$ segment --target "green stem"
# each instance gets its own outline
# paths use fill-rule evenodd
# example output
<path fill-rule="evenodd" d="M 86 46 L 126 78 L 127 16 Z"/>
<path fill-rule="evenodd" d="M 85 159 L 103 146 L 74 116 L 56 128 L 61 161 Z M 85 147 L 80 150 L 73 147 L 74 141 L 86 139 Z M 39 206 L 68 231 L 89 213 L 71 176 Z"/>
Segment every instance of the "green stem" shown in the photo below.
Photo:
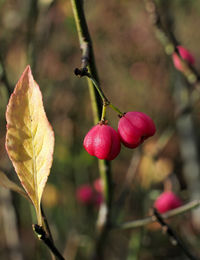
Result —
<path fill-rule="evenodd" d="M 76 26 L 81 49 L 82 51 L 82 66 L 80 67 L 87 67 L 87 68 L 89 72 L 95 80 L 97 82 L 99 81 L 96 67 L 95 62 L 93 50 L 92 43 L 86 21 L 83 8 L 83 1 L 79 0 L 71 0 L 71 3 L 75 21 Z M 90 79 L 88 79 L 88 84 L 89 90 L 92 106 L 94 122 L 96 124 L 99 122 L 101 114 L 102 103 L 98 92 L 95 88 L 93 83 L 92 83 Z"/>
<path fill-rule="evenodd" d="M 124 114 L 123 112 L 122 112 L 115 106 L 111 103 L 109 105 L 112 109 L 118 113 L 121 118 Z"/>
<path fill-rule="evenodd" d="M 106 111 L 107 106 L 105 103 L 103 106 L 102 112 L 101 121 L 104 122 L 105 121 Z"/>
<path fill-rule="evenodd" d="M 104 103 L 105 103 L 109 104 L 110 102 L 107 98 L 97 82 L 92 76 L 87 75 L 90 79 L 98 92 L 103 102 Z"/>
<path fill-rule="evenodd" d="M 105 95 L 103 91 L 95 80 L 95 79 L 90 76 L 90 75 L 86 75 L 90 78 L 98 92 L 104 104 L 106 104 L 110 106 L 113 110 L 119 114 L 119 116 L 123 116 L 124 114 L 124 113 L 120 111 L 117 107 L 113 105 Z"/>
<path fill-rule="evenodd" d="M 102 93 L 99 88 L 95 87 L 99 85 L 98 82 L 98 77 L 96 68 L 91 39 L 89 33 L 87 25 L 83 8 L 83 1 L 77 0 L 71 0 L 71 3 L 79 39 L 81 50 L 82 48 L 82 63 L 81 65 L 82 69 L 87 68 L 90 75 L 92 75 L 93 81 L 91 81 L 91 78 L 88 78 L 88 83 L 89 89 L 92 105 L 94 121 L 95 123 L 99 123 L 102 107 L 101 97 L 102 98 L 105 100 L 105 96 Z M 112 180 L 111 182 L 110 162 L 103 160 L 99 160 L 99 172 L 104 184 L 104 195 L 105 201 L 100 208 L 99 219 L 103 204 L 106 209 L 106 217 L 103 219 L 102 228 L 97 240 L 96 249 L 95 255 L 98 255 L 101 259 L 102 249 L 105 244 L 105 236 L 108 232 L 108 225 L 110 217 L 111 202 L 112 196 L 111 186 Z M 101 92 L 102 97 L 99 93 Z"/>

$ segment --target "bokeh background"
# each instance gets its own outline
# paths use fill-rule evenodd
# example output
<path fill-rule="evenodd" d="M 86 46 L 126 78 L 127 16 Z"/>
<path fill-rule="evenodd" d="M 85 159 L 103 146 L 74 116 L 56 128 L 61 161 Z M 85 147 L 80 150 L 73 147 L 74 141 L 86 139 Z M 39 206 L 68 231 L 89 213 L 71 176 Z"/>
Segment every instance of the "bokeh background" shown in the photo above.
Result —
<path fill-rule="evenodd" d="M 174 69 L 170 56 L 166 55 L 164 48 L 157 38 L 149 16 L 146 11 L 144 1 L 118 0 L 85 0 L 85 11 L 93 43 L 97 66 L 102 88 L 111 101 L 123 111 L 141 111 L 148 114 L 155 122 L 158 131 L 155 136 L 143 144 L 141 148 L 133 150 L 122 147 L 121 153 L 112 163 L 112 173 L 114 190 L 113 219 L 116 223 L 139 219 L 149 215 L 154 200 L 163 190 L 172 189 L 185 203 L 200 197 L 199 144 L 199 103 L 194 104 L 192 111 L 180 120 L 175 120 L 175 112 L 189 97 L 190 87 L 180 73 Z M 5 150 L 5 135 L 6 129 L 5 112 L 9 96 L 5 84 L 4 69 L 7 75 L 9 84 L 13 89 L 27 64 L 31 65 L 33 74 L 42 91 L 45 110 L 54 130 L 56 139 L 53 165 L 43 196 L 43 205 L 57 246 L 67 259 L 89 259 L 95 247 L 95 226 L 98 213 L 98 205 L 86 205 L 77 200 L 77 188 L 86 184 L 93 187 L 93 183 L 99 176 L 97 159 L 89 156 L 82 146 L 84 136 L 93 124 L 91 106 L 86 79 L 75 77 L 73 69 L 80 66 L 81 54 L 70 0 L 0 0 L 0 7 L 0 161 L 0 169 L 4 171 L 11 180 L 19 183 Z M 50 255 L 46 247 L 35 237 L 31 225 L 36 222 L 34 211 L 26 200 L 19 195 L 0 187 L 0 260 L 14 260 L 50 259 Z M 114 230 L 110 232 L 104 251 L 104 258 L 111 260 L 132 260 L 186 259 L 180 249 L 172 245 L 167 236 L 163 234 L 157 223 L 141 228 L 130 230 Z M 157 0 L 159 11 L 164 22 L 170 20 L 170 25 L 179 42 L 194 54 L 196 61 L 195 66 L 198 72 L 200 68 L 200 35 L 199 31 L 200 21 L 200 2 L 192 0 Z M 200 217 L 198 210 L 171 219 L 170 223 L 194 254 L 200 257 L 199 241 Z M 110 125 L 117 129 L 118 118 L 114 112 L 109 109 L 107 117 Z M 168 140 L 169 132 L 172 136 L 159 154 L 158 158 L 153 158 L 158 143 Z"/>

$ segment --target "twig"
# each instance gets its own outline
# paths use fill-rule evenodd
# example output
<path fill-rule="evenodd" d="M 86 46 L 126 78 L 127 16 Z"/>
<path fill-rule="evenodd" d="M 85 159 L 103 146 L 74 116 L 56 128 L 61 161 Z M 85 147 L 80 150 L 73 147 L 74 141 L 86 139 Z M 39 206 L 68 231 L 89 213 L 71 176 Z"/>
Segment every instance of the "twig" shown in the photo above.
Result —
<path fill-rule="evenodd" d="M 195 200 L 193 201 L 188 203 L 183 206 L 180 207 L 173 210 L 168 211 L 168 212 L 161 215 L 163 219 L 166 219 L 188 212 L 188 211 L 200 206 L 200 200 Z M 155 218 L 151 217 L 147 217 L 143 219 L 132 221 L 127 222 L 120 224 L 113 225 L 112 229 L 131 229 L 141 227 L 151 223 L 155 222 Z"/>
<path fill-rule="evenodd" d="M 49 237 L 43 228 L 43 227 L 40 226 L 36 224 L 34 224 L 33 227 L 33 229 L 37 235 L 39 239 L 43 241 L 50 250 L 57 258 L 57 259 L 61 260 L 65 260 L 65 259 L 58 250 L 55 246 L 53 242 Z"/>
<path fill-rule="evenodd" d="M 125 114 L 124 113 L 120 111 L 117 107 L 112 104 L 108 98 L 107 98 L 102 89 L 98 83 L 92 76 L 88 71 L 88 69 L 86 68 L 80 69 L 76 68 L 74 71 L 75 75 L 80 77 L 87 76 L 92 82 L 98 93 L 102 100 L 103 106 L 103 110 L 105 108 L 104 107 L 109 106 L 116 112 L 117 112 L 119 117 L 121 117 Z M 102 110 L 102 115 L 103 113 L 103 111 Z"/>
<path fill-rule="evenodd" d="M 188 256 L 189 259 L 193 260 L 197 260 L 196 256 L 195 258 L 194 256 L 184 244 L 182 240 L 178 237 L 169 225 L 164 221 L 162 217 L 159 213 L 154 207 L 153 209 L 153 213 L 157 221 L 162 227 L 163 231 L 168 234 L 169 238 L 173 245 L 175 245 L 179 246 L 186 256 Z"/>
<path fill-rule="evenodd" d="M 44 227 L 45 225 L 46 232 L 49 238 L 52 242 L 54 242 L 53 239 L 49 225 L 48 221 L 43 208 L 42 203 L 41 206 L 41 210 L 42 218 L 44 222 Z"/>
<path fill-rule="evenodd" d="M 152 23 L 155 28 L 155 32 L 157 37 L 160 41 L 165 49 L 165 51 L 168 55 L 172 55 L 174 51 L 179 57 L 185 68 L 185 70 L 181 72 L 183 73 L 187 80 L 191 85 L 195 85 L 196 88 L 199 89 L 200 80 L 200 76 L 195 67 L 189 64 L 184 60 L 182 58 L 177 48 L 178 44 L 179 45 L 178 41 L 172 31 L 167 28 L 167 31 L 165 28 L 161 20 L 161 19 L 155 0 L 144 0 L 146 10 L 148 13 L 150 17 Z"/>
<path fill-rule="evenodd" d="M 81 65 L 81 69 L 89 68 L 88 69 L 89 72 L 96 81 L 99 82 L 97 71 L 95 63 L 94 54 L 92 45 L 92 41 L 90 36 L 87 24 L 85 17 L 83 6 L 83 1 L 81 0 L 71 0 L 71 3 L 77 30 L 80 44 L 81 52 L 82 50 Z M 90 95 L 92 101 L 92 105 L 94 120 L 97 124 L 100 118 L 101 114 L 102 103 L 97 91 L 94 86 L 92 82 L 88 79 L 88 83 Z"/>

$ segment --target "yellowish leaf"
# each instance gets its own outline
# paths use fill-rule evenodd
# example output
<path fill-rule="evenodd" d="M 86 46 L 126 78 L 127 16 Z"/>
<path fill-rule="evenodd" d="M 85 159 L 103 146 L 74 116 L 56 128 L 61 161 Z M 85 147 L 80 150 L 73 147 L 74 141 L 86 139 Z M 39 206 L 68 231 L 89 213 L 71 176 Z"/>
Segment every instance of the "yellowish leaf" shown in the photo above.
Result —
<path fill-rule="evenodd" d="M 40 205 L 42 195 L 50 170 L 52 163 L 52 158 L 54 146 L 54 134 L 51 126 L 49 123 L 44 110 L 42 99 L 42 95 L 38 85 L 33 78 L 30 66 L 27 66 L 17 84 L 13 93 L 10 98 L 6 113 L 7 126 L 6 145 L 7 151 L 17 174 L 24 188 L 35 206 L 39 226 L 42 225 L 42 221 Z"/>
<path fill-rule="evenodd" d="M 141 183 L 141 185 L 145 188 L 150 188 L 150 186 L 156 183 L 162 182 L 168 175 L 170 175 L 173 169 L 173 166 L 172 161 L 166 158 L 159 158 L 159 159 L 155 161 L 151 156 L 145 155 L 142 158 L 139 168 L 139 175 Z"/>
<path fill-rule="evenodd" d="M 9 179 L 6 175 L 6 174 L 1 171 L 0 172 L 0 185 L 5 188 L 9 189 L 18 193 L 25 197 L 26 199 L 30 199 L 29 198 L 23 189 L 20 187 L 15 183 Z"/>

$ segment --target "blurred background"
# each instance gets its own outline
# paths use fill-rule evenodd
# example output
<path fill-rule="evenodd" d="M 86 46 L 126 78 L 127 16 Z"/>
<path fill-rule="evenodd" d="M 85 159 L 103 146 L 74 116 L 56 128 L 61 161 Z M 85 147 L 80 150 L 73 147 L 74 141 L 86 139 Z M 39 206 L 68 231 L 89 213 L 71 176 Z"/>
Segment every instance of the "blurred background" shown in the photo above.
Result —
<path fill-rule="evenodd" d="M 120 223 L 149 216 L 154 200 L 165 190 L 172 190 L 185 202 L 200 198 L 199 131 L 199 103 L 194 104 L 191 112 L 175 120 L 175 112 L 189 101 L 191 87 L 179 72 L 174 69 L 171 57 L 166 55 L 164 48 L 156 36 L 151 20 L 146 10 L 145 1 L 117 0 L 85 0 L 85 11 L 92 39 L 101 86 L 111 101 L 123 111 L 140 111 L 148 114 L 155 122 L 157 129 L 156 135 L 147 141 L 139 148 L 133 150 L 122 147 L 121 153 L 112 163 L 112 172 L 114 192 L 113 213 L 115 222 Z M 80 65 L 81 53 L 70 1 L 60 0 L 0 0 L 0 170 L 4 171 L 11 180 L 19 182 L 5 150 L 5 134 L 6 130 L 5 113 L 9 97 L 6 85 L 10 86 L 12 90 L 27 65 L 31 65 L 33 75 L 40 87 L 43 95 L 44 105 L 48 118 L 55 132 L 55 148 L 53 165 L 43 196 L 43 205 L 57 246 L 68 260 L 80 260 L 89 259 L 95 247 L 95 228 L 101 196 L 100 192 L 95 190 L 94 181 L 99 178 L 97 159 L 88 155 L 82 145 L 83 139 L 87 132 L 93 125 L 91 105 L 86 79 L 75 77 L 73 70 Z M 33 209 L 27 201 L 19 195 L 0 187 L 0 260 L 28 260 L 51 259 L 48 250 L 35 236 L 31 225 L 37 221 Z M 187 259 L 179 249 L 171 244 L 167 236 L 163 234 L 157 223 L 140 228 L 127 230 L 111 230 L 104 251 L 104 258 L 111 260 L 134 260 Z M 178 0 L 157 0 L 157 4 L 164 24 L 170 21 L 170 28 L 176 36 L 178 41 L 195 56 L 197 72 L 200 67 L 200 40 L 199 25 L 200 2 L 196 1 Z M 194 253 L 200 257 L 199 241 L 200 215 L 197 209 L 169 220 L 171 225 Z M 81 185 L 88 185 L 97 198 L 94 203 L 88 203 L 79 197 Z M 108 110 L 107 118 L 111 126 L 117 128 L 118 118 L 113 111 Z M 160 146 L 162 151 L 157 152 Z"/>

